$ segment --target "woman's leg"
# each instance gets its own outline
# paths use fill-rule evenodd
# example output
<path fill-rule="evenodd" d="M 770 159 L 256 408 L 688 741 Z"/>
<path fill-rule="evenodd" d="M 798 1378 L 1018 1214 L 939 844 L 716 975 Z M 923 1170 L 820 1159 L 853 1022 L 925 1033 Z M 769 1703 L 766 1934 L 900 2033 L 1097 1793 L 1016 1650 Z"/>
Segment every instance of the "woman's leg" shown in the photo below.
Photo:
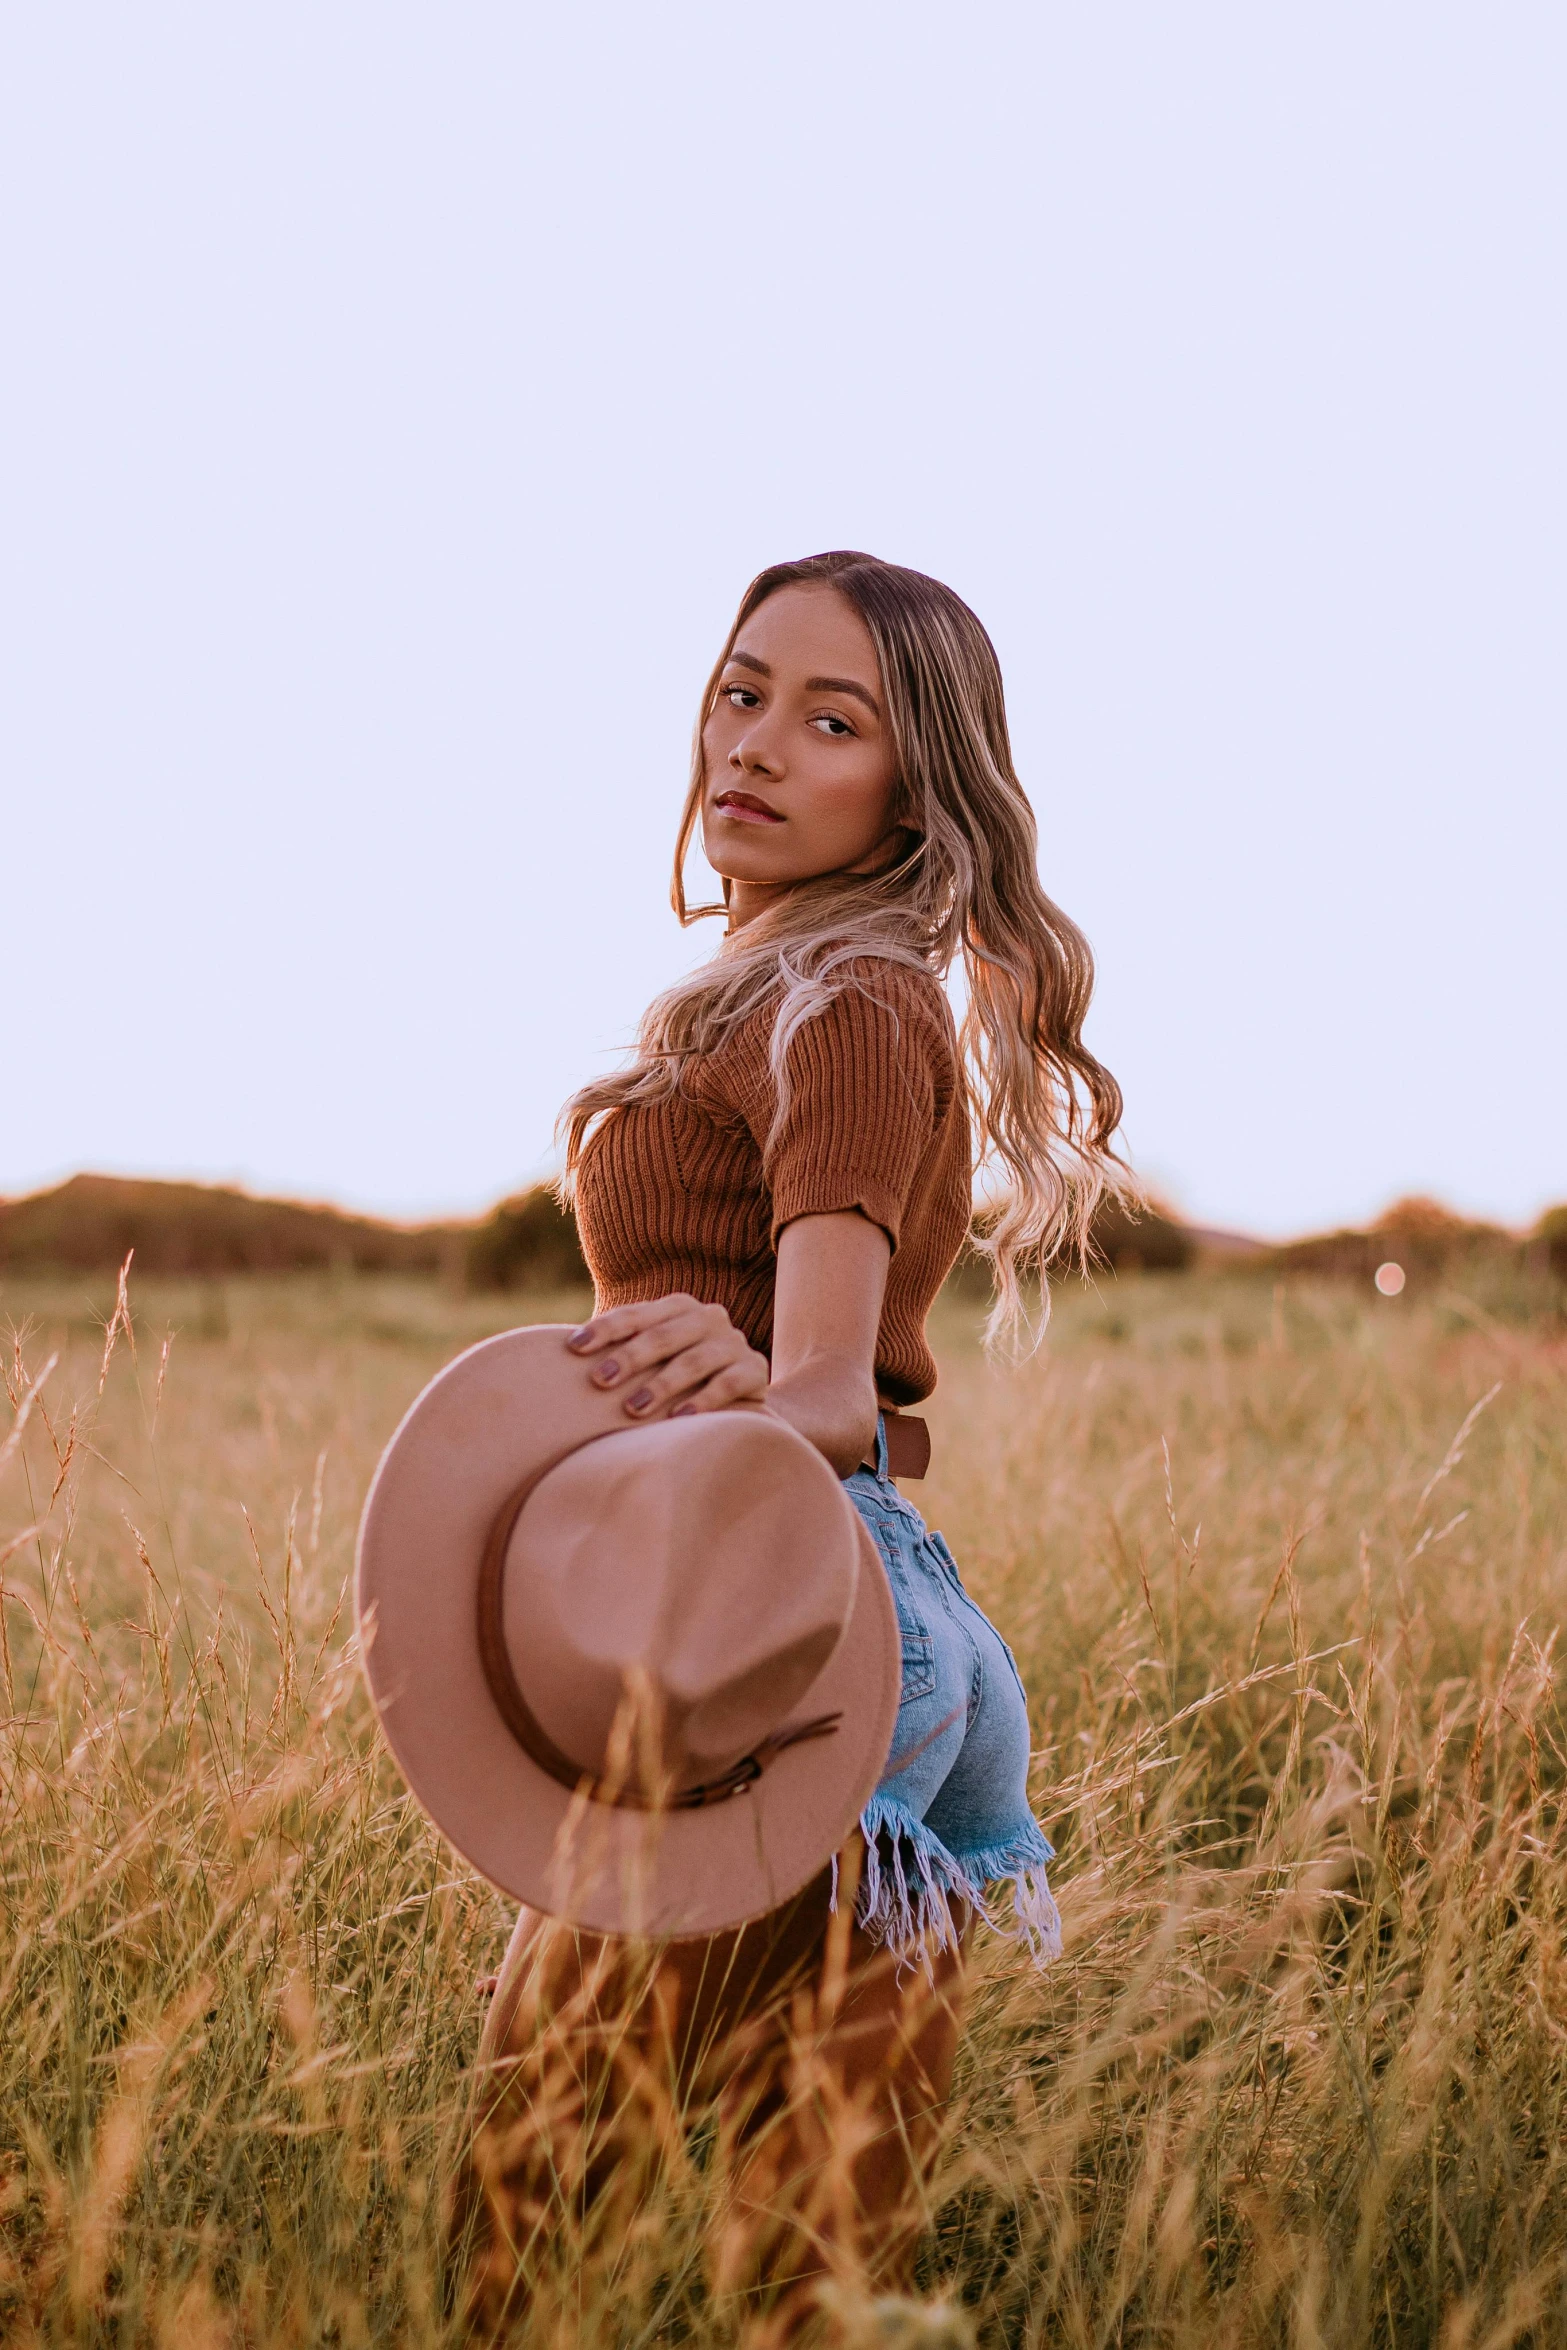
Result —
<path fill-rule="evenodd" d="M 782 2293 L 766 2330 L 783 2341 L 807 2318 L 823 2277 L 886 2276 L 900 2265 L 921 2225 L 921 2187 L 950 2083 L 961 2018 L 961 1954 L 938 1955 L 932 1980 L 916 1967 L 902 1970 L 851 1923 L 857 1852 L 845 1854 L 844 1905 L 831 1913 L 827 1872 L 792 1903 L 736 1933 L 658 1948 L 582 1933 L 524 1910 L 508 1949 L 481 2045 L 475 2135 L 457 2187 L 454 2224 L 472 2249 L 467 2301 L 476 2328 L 493 2334 L 525 2307 L 527 2269 L 540 2238 L 566 2224 L 586 2240 L 622 2224 L 693 2099 L 716 2101 L 732 2190 L 727 2222 L 714 2249 L 715 2287 L 753 2295 Z"/>
<path fill-rule="evenodd" d="M 479 2047 L 473 2134 L 453 2192 L 452 2235 L 469 2259 L 465 2294 L 471 2322 L 482 2335 L 500 2331 L 528 2305 L 528 2274 L 551 2236 L 567 2228 L 585 2253 L 633 2216 L 661 2154 L 677 2142 L 695 2089 L 704 2095 L 767 2036 L 796 1982 L 810 1985 L 828 1912 L 830 1871 L 773 1915 L 727 1935 L 660 1945 L 578 1931 L 525 1908 L 508 1947 Z"/>
<path fill-rule="evenodd" d="M 727 2223 L 715 2250 L 713 2285 L 770 2302 L 753 2338 L 756 2346 L 788 2343 L 808 2323 L 828 2280 L 851 2289 L 902 2285 L 925 2215 L 925 2189 L 950 2089 L 962 2021 L 965 1957 L 962 1943 L 934 1955 L 930 1969 L 898 1962 L 854 1925 L 848 1903 L 830 1922 L 811 1983 L 746 2047 L 718 2092 L 732 2190 Z"/>

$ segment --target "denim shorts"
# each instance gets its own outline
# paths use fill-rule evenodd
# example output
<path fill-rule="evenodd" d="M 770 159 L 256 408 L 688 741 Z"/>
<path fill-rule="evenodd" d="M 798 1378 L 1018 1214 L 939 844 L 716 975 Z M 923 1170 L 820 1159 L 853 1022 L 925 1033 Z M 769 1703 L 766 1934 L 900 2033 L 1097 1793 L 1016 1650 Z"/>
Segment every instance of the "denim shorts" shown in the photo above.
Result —
<path fill-rule="evenodd" d="M 885 1433 L 878 1423 L 877 1468 L 856 1470 L 845 1485 L 881 1556 L 896 1606 L 902 1647 L 902 1696 L 888 1767 L 861 1819 L 868 1856 L 858 1904 L 858 1922 L 900 1954 L 913 1957 L 955 1940 L 954 1899 L 997 1925 L 986 1887 L 1004 1882 L 1012 1887 L 1014 1915 L 1005 1925 L 1029 1946 L 1039 1964 L 1060 1953 L 1060 1923 L 1045 1872 L 1054 1851 L 1030 1812 L 1027 1795 L 1030 1737 L 1026 1700 L 1011 1651 L 965 1591 L 953 1554 L 887 1478 Z"/>

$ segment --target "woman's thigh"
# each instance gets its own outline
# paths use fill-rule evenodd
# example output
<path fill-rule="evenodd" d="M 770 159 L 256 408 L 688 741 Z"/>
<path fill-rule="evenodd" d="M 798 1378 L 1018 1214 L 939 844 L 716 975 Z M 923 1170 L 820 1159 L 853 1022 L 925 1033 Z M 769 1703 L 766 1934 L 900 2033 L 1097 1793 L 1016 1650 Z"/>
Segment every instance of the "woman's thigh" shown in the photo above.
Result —
<path fill-rule="evenodd" d="M 962 1611 L 978 1660 L 978 1700 L 961 1747 L 925 1815 L 926 1822 L 951 1851 L 965 1855 L 1008 1844 L 1032 1824 L 1027 1788 L 1031 1734 L 1026 1700 L 1011 1656 L 997 1631 L 958 1587 L 953 1594 L 953 1609 Z"/>
<path fill-rule="evenodd" d="M 831 1914 L 832 1871 L 829 1867 L 780 1910 L 724 1935 L 653 1945 L 579 1929 L 528 1908 L 522 1909 L 505 1955 L 479 2047 L 479 2070 L 504 2091 L 506 2067 L 536 2048 L 542 2034 L 574 2034 L 584 2052 L 607 2034 L 635 2039 L 646 2055 L 659 2051 L 672 2086 L 690 2086 L 715 2042 L 781 1998 L 820 1965 Z"/>
<path fill-rule="evenodd" d="M 458 2181 L 452 2216 L 471 2263 L 468 2302 L 473 2321 L 494 2331 L 526 2303 L 537 2250 L 568 2211 L 574 2224 L 614 2228 L 641 2190 L 649 2150 L 664 2141 L 667 2090 L 713 2105 L 730 2180 L 729 2214 L 712 2247 L 715 2290 L 746 2293 L 789 2280 L 803 2312 L 821 2276 L 839 2263 L 891 2276 L 908 2253 L 923 2214 L 922 2185 L 951 2083 L 962 2018 L 963 1947 L 936 1950 L 928 1967 L 906 1967 L 853 1923 L 853 1896 L 863 1851 L 856 1840 L 843 1854 L 843 1905 L 832 1911 L 828 1873 L 770 1919 L 703 1943 L 668 1944 L 638 1977 L 628 1949 L 525 1912 L 513 1937 L 483 2050 L 487 2075 L 472 2152 Z M 624 2065 L 629 2040 L 640 2061 Z"/>
<path fill-rule="evenodd" d="M 901 1647 L 902 1689 L 892 1748 L 876 1795 L 895 1800 L 921 1820 L 960 1754 L 979 1695 L 978 1658 L 966 1619 L 949 1604 L 945 1569 L 917 1512 L 898 1493 L 862 1471 L 848 1481 L 848 1490 L 871 1535 L 886 1572 L 898 1620 Z"/>

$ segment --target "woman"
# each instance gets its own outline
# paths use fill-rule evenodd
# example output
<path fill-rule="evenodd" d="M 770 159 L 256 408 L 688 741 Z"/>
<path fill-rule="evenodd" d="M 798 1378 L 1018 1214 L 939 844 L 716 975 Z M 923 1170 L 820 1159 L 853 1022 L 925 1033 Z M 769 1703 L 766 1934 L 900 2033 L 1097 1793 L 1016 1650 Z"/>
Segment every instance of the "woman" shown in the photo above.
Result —
<path fill-rule="evenodd" d="M 976 1156 L 1003 1178 L 1003 1204 L 979 1239 L 997 1288 L 992 1336 L 1019 1322 L 1021 1272 L 1077 1245 L 1111 1171 L 1120 1092 L 1080 1039 L 1093 976 L 1087 943 L 1039 887 L 1034 820 L 1012 767 L 999 665 L 975 615 L 939 582 L 857 553 L 832 553 L 767 569 L 750 587 L 703 702 L 676 853 L 674 903 L 682 922 L 726 914 L 719 955 L 651 1005 L 630 1068 L 582 1089 L 566 1110 L 568 1173 L 599 1309 L 570 1341 L 629 1420 L 758 1404 L 792 1422 L 842 1475 L 887 1567 L 903 1638 L 903 1700 L 889 1768 L 861 1822 L 861 1846 L 782 1913 L 715 1942 L 675 1944 L 633 1986 L 621 1951 L 524 1913 L 507 1954 L 481 2054 L 494 2083 L 467 2196 L 481 2211 L 477 2308 L 492 2321 L 515 2295 L 519 2260 L 567 2172 L 590 2199 L 631 2141 L 629 2113 L 603 2090 L 629 2039 L 681 2096 L 706 2080 L 720 2086 L 735 2163 L 737 2226 L 719 2262 L 720 2283 L 774 2286 L 779 2340 L 809 2317 L 812 2281 L 837 2268 L 889 2267 L 912 2238 L 920 2175 L 951 2080 L 968 1920 L 983 1910 L 1048 1956 L 1059 1937 L 1044 1867 L 1052 1852 L 1027 1806 L 1027 1709 L 1010 1655 L 889 1473 L 888 1430 L 936 1385 L 925 1316 L 969 1231 Z M 682 873 L 695 836 L 723 883 L 721 907 L 687 907 Z M 942 980 L 960 962 L 967 1008 L 956 1026 Z M 545 2094 L 539 2049 L 566 2051 Z"/>

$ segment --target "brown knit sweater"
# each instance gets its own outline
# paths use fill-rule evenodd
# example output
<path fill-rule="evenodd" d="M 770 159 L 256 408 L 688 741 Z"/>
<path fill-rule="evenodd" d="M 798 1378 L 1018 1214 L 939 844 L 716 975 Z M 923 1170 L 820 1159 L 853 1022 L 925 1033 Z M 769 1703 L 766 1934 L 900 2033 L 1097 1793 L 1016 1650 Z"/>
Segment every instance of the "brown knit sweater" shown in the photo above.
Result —
<path fill-rule="evenodd" d="M 927 1312 L 962 1243 L 970 1218 L 970 1141 L 952 1017 L 944 992 L 933 978 L 890 962 L 868 959 L 851 967 L 851 984 L 796 1033 L 787 1055 L 791 1097 L 779 1133 L 772 1135 L 778 1097 L 768 1058 L 776 1005 L 752 1017 L 719 1049 L 688 1070 L 683 1093 L 660 1103 L 620 1108 L 606 1116 L 583 1155 L 577 1182 L 578 1223 L 600 1310 L 681 1291 L 722 1304 L 753 1346 L 770 1353 L 778 1233 L 800 1216 L 857 1209 L 885 1229 L 893 1248 L 874 1364 L 878 1388 L 894 1404 L 914 1403 L 932 1392 L 937 1374 L 924 1331 Z"/>

